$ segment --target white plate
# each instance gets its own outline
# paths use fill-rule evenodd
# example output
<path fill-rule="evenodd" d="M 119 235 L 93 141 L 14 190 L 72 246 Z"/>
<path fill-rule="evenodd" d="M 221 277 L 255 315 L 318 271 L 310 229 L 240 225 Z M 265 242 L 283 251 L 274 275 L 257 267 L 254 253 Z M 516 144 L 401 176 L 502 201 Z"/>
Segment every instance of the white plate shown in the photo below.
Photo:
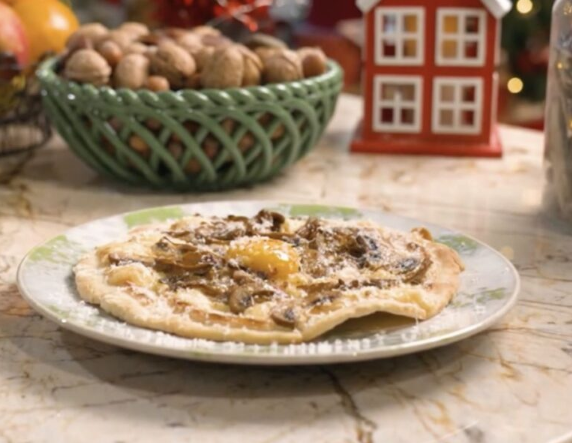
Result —
<path fill-rule="evenodd" d="M 135 350 L 185 359 L 244 364 L 310 364 L 344 362 L 390 357 L 424 350 L 448 344 L 478 333 L 500 319 L 515 303 L 519 289 L 519 276 L 512 264 L 492 248 L 462 234 L 423 222 L 377 211 L 314 205 L 298 205 L 269 202 L 219 202 L 154 208 L 98 220 L 76 227 L 32 250 L 23 260 L 18 271 L 18 286 L 25 299 L 40 313 L 64 328 L 97 340 Z M 351 219 L 370 219 L 382 225 L 407 231 L 414 227 L 426 226 L 437 240 L 456 249 L 466 266 L 466 271 L 462 274 L 460 291 L 450 304 L 436 317 L 419 323 L 383 314 L 362 320 L 353 320 L 327 335 L 312 342 L 292 345 L 253 345 L 231 342 L 217 342 L 201 339 L 188 339 L 127 324 L 80 300 L 74 285 L 72 268 L 81 255 L 95 247 L 123 236 L 134 226 L 156 221 L 175 219 L 194 213 L 223 216 L 228 214 L 253 215 L 263 208 L 270 208 L 292 216 L 305 215 Z"/>

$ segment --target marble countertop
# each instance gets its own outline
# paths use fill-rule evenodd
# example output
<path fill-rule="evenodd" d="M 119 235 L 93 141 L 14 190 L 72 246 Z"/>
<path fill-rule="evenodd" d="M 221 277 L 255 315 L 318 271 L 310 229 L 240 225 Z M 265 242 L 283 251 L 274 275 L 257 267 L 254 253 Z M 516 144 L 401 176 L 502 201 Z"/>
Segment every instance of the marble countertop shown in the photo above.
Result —
<path fill-rule="evenodd" d="M 362 105 L 358 98 L 343 96 L 332 124 L 315 151 L 275 180 L 253 188 L 218 194 L 154 194 L 117 185 L 97 176 L 72 155 L 58 139 L 19 165 L 0 160 L 0 442 L 140 442 L 177 441 L 275 443 L 299 442 L 534 443 L 562 443 L 572 441 L 572 264 L 572 224 L 561 221 L 543 207 L 542 133 L 507 127 L 500 129 L 506 152 L 503 159 L 442 158 L 350 155 L 346 149 Z M 258 368 L 193 363 L 137 353 L 102 344 L 63 330 L 33 312 L 20 296 L 14 282 L 17 265 L 29 248 L 79 223 L 115 213 L 164 204 L 212 200 L 277 198 L 283 201 L 308 201 L 380 208 L 464 231 L 494 246 L 514 262 L 522 277 L 522 290 L 518 304 L 499 324 L 479 335 L 450 346 L 404 357 L 338 366 Z"/>

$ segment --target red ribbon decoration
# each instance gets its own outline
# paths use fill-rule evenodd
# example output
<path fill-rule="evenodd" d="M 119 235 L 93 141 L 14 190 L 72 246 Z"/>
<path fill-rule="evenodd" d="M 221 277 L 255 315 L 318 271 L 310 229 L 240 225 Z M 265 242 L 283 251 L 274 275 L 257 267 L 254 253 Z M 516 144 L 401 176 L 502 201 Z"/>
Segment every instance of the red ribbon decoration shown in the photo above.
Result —
<path fill-rule="evenodd" d="M 235 20 L 241 22 L 251 31 L 256 31 L 258 28 L 258 22 L 268 18 L 269 8 L 272 4 L 272 0 L 154 0 L 155 4 L 155 17 L 161 23 L 168 26 L 185 27 L 191 27 L 211 23 L 218 23 L 225 20 Z"/>

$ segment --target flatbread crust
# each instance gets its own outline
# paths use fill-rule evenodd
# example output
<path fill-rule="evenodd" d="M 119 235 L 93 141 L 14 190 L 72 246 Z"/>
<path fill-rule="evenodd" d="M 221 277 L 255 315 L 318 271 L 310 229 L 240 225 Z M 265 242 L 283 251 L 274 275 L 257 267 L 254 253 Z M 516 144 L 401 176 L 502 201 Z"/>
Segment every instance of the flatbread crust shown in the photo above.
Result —
<path fill-rule="evenodd" d="M 379 227 L 369 222 L 355 222 L 323 220 L 324 225 L 336 227 L 349 227 L 377 232 L 380 237 L 398 236 L 423 247 L 429 260 L 421 281 L 413 283 L 400 283 L 387 288 L 370 286 L 346 288 L 332 301 L 315 306 L 310 304 L 296 286 L 289 283 L 289 290 L 293 295 L 286 302 L 298 312 L 295 326 L 277 324 L 270 316 L 271 310 L 284 301 L 259 303 L 240 313 L 233 313 L 227 306 L 196 289 L 173 290 L 157 289 L 158 274 L 143 263 L 136 262 L 121 266 L 110 265 L 108 258 L 110 250 L 126 251 L 132 255 L 143 254 L 173 226 L 169 224 L 141 227 L 131 231 L 128 240 L 104 246 L 89 253 L 78 262 L 74 269 L 78 292 L 85 301 L 97 305 L 112 315 L 134 325 L 164 331 L 185 337 L 261 344 L 280 343 L 297 343 L 314 339 L 349 319 L 382 312 L 424 320 L 436 315 L 451 301 L 459 286 L 459 275 L 464 267 L 456 252 L 444 245 L 429 240 L 422 231 L 406 234 Z M 210 220 L 196 215 L 176 223 L 185 225 L 189 230 Z M 126 271 L 138 277 L 134 282 L 118 284 L 112 280 L 117 273 Z M 284 230 L 294 231 L 305 223 L 307 219 L 287 219 Z M 294 282 L 317 280 L 305 275 L 290 276 Z M 336 270 L 336 278 L 344 279 L 346 274 L 357 270 Z M 355 274 L 347 279 L 355 279 Z"/>

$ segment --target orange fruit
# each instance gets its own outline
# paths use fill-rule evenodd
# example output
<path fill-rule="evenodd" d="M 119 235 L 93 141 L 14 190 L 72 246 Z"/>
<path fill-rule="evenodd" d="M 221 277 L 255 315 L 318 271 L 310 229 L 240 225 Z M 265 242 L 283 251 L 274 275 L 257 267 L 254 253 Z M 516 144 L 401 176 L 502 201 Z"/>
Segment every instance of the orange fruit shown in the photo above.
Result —
<path fill-rule="evenodd" d="M 66 42 L 70 35 L 79 27 L 79 23 L 76 17 L 70 8 L 65 5 L 59 0 L 15 0 L 12 7 L 23 23 L 27 33 L 30 44 L 30 53 L 32 62 L 37 61 L 43 55 L 48 52 L 60 53 L 65 47 Z"/>

